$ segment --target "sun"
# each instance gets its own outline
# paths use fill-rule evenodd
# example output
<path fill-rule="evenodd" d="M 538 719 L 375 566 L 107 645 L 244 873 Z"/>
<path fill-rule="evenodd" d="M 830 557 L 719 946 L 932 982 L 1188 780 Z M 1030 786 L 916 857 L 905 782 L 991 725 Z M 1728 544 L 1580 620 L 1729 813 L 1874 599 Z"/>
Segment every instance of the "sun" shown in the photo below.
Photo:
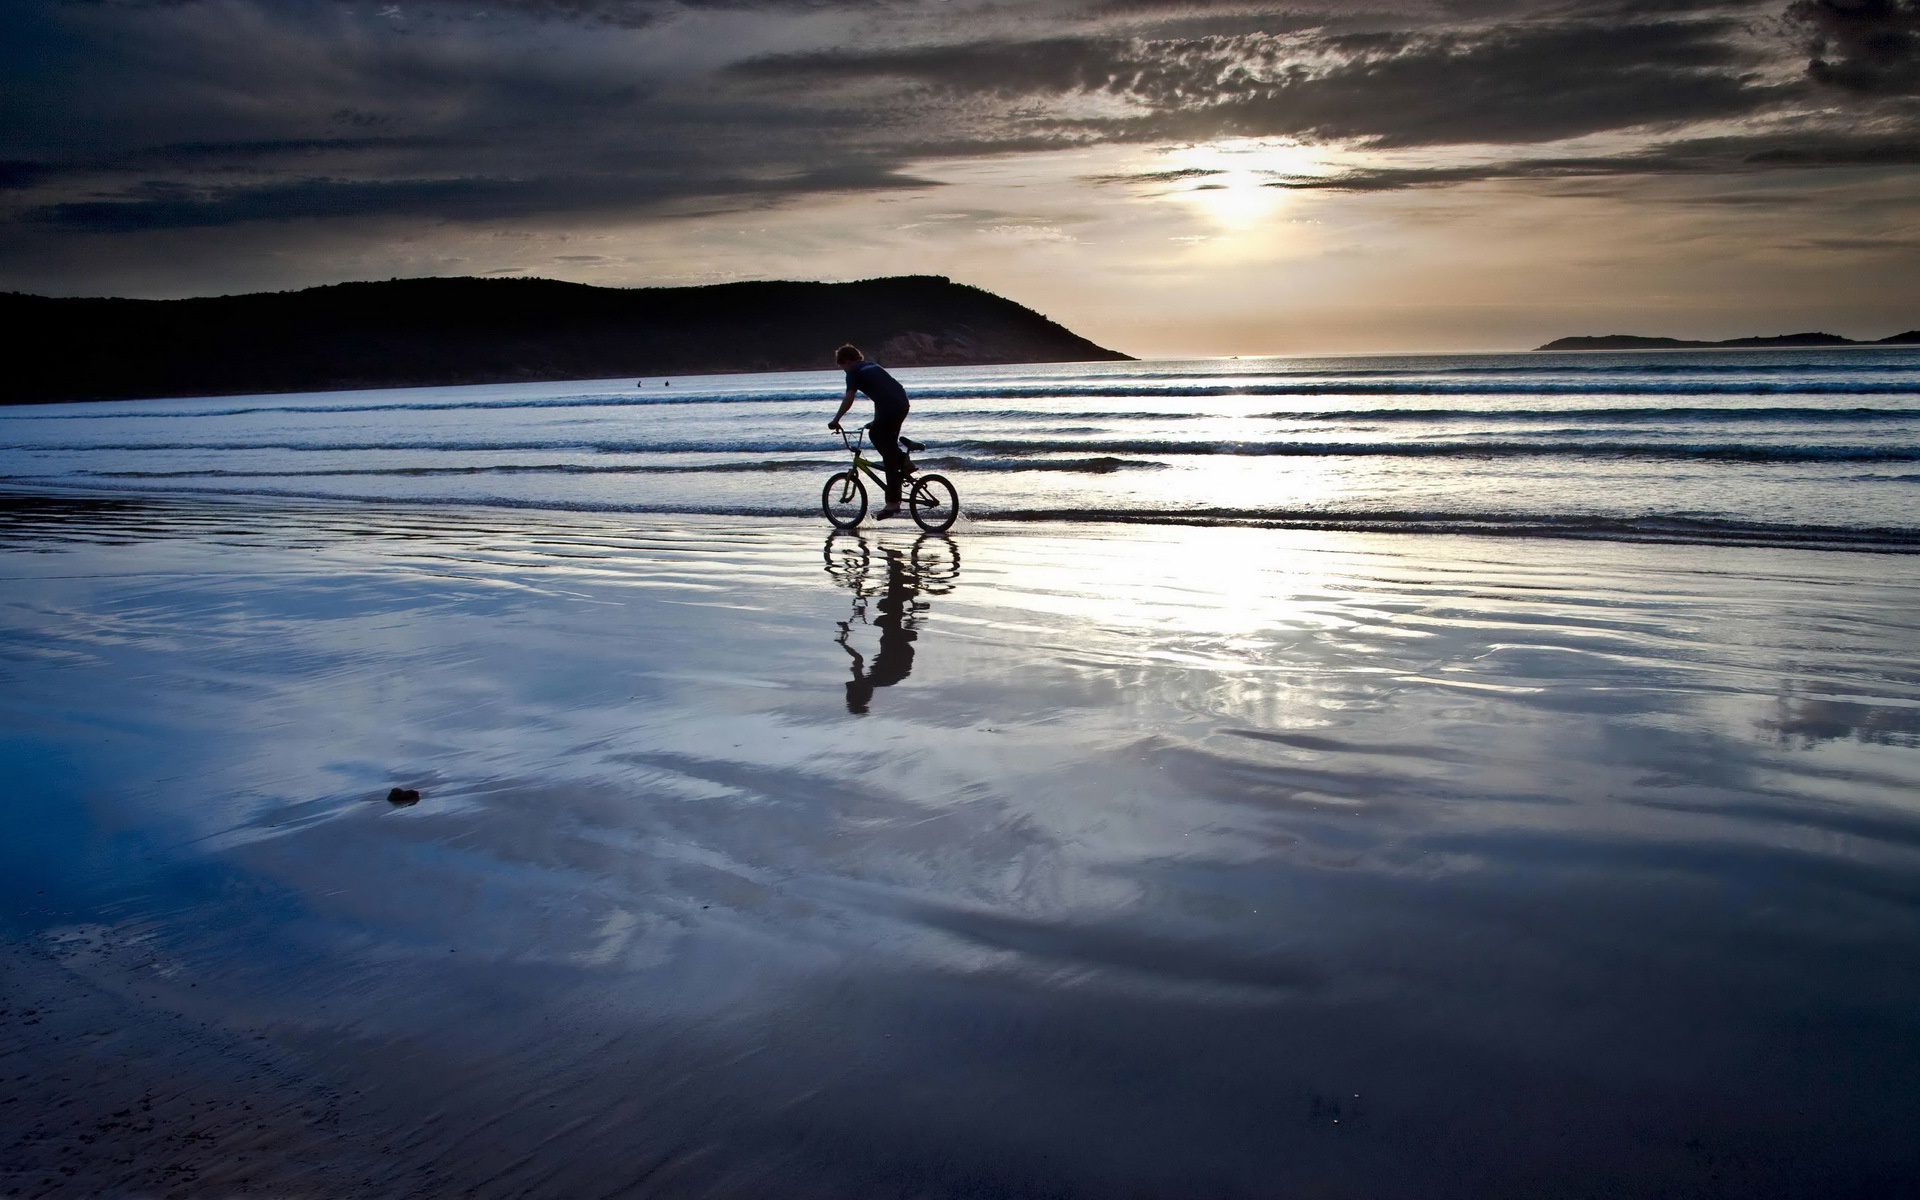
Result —
<path fill-rule="evenodd" d="M 1183 173 L 1183 184 L 1172 196 L 1198 209 L 1221 233 L 1243 232 L 1269 221 L 1287 205 L 1287 191 L 1271 186 L 1277 179 L 1324 174 L 1327 168 L 1314 151 L 1293 140 L 1249 138 L 1202 143 L 1171 150 L 1166 154 L 1167 170 Z"/>

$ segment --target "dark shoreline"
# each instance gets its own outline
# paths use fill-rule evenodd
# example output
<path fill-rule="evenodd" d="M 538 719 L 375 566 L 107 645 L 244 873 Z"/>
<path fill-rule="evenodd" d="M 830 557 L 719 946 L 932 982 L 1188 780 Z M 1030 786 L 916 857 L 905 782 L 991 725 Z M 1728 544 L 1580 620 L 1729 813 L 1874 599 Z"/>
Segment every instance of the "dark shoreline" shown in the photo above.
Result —
<path fill-rule="evenodd" d="M 941 276 L 904 276 L 847 283 L 755 282 L 683 288 L 604 288 L 544 279 L 427 278 L 341 284 L 292 292 L 157 301 L 103 298 L 55 298 L 0 292 L 0 318 L 20 347 L 0 397 L 5 404 L 231 395 L 830 369 L 833 348 L 851 340 L 886 365 L 897 367 L 1128 360 L 1013 301 Z"/>
<path fill-rule="evenodd" d="M 1881 339 L 1862 341 L 1820 332 L 1717 340 L 1694 340 L 1621 334 L 1564 337 L 1535 348 L 1535 352 L 1689 349 L 1809 349 L 1863 347 L 1896 347 L 1920 344 L 1920 329 Z"/>

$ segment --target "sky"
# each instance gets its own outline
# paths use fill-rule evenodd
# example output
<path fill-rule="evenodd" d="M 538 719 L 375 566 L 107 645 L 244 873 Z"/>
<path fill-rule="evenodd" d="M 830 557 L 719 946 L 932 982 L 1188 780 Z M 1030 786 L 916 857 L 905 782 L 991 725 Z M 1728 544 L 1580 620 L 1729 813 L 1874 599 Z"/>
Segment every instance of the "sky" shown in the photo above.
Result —
<path fill-rule="evenodd" d="M 939 273 L 1019 300 L 1105 345 L 1144 357 L 1523 349 L 1561 335 L 1624 332 L 1708 338 L 1814 330 L 1873 339 L 1920 327 L 1920 0 L 1377 0 L 1187 0 L 488 0 L 468 4 L 337 0 L 7 0 L 0 21 L 0 289 L 54 295 L 191 296 L 423 275 L 534 275 L 616 287 Z"/>

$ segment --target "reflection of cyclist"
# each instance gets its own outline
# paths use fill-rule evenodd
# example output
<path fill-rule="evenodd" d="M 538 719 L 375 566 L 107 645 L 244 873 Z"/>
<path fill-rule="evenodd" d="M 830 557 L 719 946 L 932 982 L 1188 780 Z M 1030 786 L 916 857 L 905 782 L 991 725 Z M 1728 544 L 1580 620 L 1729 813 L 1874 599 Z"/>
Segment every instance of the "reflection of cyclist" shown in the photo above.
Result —
<path fill-rule="evenodd" d="M 921 536 L 909 554 L 886 546 L 876 547 L 885 558 L 886 578 L 883 587 L 871 588 L 866 580 L 875 547 L 857 534 L 836 533 L 828 538 L 823 550 L 827 573 L 855 594 L 853 618 L 838 623 L 837 643 L 852 657 L 852 678 L 845 683 L 847 710 L 858 715 L 867 713 L 876 689 L 899 683 L 910 675 L 914 662 L 917 620 L 930 606 L 918 597 L 950 593 L 960 568 L 957 552 L 948 538 L 932 535 Z M 855 619 L 870 623 L 879 633 L 879 648 L 870 661 L 850 644 Z M 878 615 L 868 618 L 868 602 L 871 597 Z"/>
<path fill-rule="evenodd" d="M 840 432 L 840 422 L 855 401 L 857 393 L 865 393 L 874 404 L 875 417 L 869 427 L 872 444 L 884 461 L 886 468 L 886 503 L 875 515 L 876 520 L 898 516 L 902 483 L 908 468 L 907 455 L 898 442 L 901 428 L 909 412 L 909 403 L 904 388 L 884 369 L 864 356 L 857 347 L 846 343 L 836 351 L 836 362 L 846 373 L 846 393 L 828 428 Z"/>
<path fill-rule="evenodd" d="M 913 663 L 916 633 L 913 627 L 917 591 L 902 554 L 892 549 L 885 549 L 888 573 L 886 589 L 875 604 L 881 614 L 871 622 L 879 631 L 879 648 L 869 667 L 863 655 L 847 644 L 844 633 L 840 643 L 853 658 L 853 678 L 846 683 L 846 701 L 849 712 L 863 714 L 867 712 L 875 689 L 899 683 L 910 675 Z"/>

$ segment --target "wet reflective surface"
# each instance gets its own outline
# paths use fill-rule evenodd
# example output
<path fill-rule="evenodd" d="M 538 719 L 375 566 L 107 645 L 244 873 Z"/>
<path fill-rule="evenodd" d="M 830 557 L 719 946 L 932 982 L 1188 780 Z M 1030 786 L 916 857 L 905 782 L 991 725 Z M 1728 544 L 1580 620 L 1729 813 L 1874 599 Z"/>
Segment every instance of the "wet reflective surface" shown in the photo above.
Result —
<path fill-rule="evenodd" d="M 1920 563 L 1882 555 L 1210 529 L 1007 527 L 946 539 L 887 529 L 828 538 L 818 522 L 36 500 L 0 504 L 0 690 L 9 827 L 0 866 L 10 941 L 2 1047 L 38 1091 L 0 1112 L 11 1189 L 31 1195 L 125 1190 L 174 1161 L 193 1185 L 395 1195 L 1889 1195 L 1920 1174 Z M 188 1131 L 211 1149 L 163 1160 L 146 1140 Z M 165 1121 L 133 1126 L 141 1089 Z"/>

